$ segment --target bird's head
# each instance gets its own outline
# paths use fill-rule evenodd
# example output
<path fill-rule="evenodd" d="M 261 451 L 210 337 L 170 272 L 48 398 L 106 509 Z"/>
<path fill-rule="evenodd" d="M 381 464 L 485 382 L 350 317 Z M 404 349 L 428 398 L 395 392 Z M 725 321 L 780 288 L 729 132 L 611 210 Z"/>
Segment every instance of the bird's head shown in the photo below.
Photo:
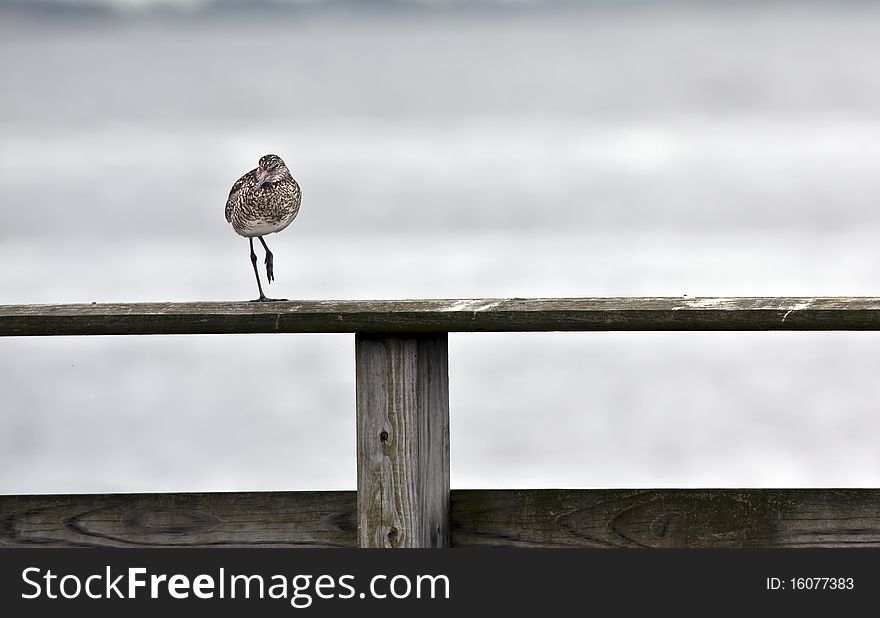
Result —
<path fill-rule="evenodd" d="M 256 192 L 265 184 L 273 183 L 283 179 L 289 175 L 289 171 L 283 160 L 278 155 L 272 154 L 267 154 L 260 158 L 258 163 L 256 183 L 252 190 Z"/>

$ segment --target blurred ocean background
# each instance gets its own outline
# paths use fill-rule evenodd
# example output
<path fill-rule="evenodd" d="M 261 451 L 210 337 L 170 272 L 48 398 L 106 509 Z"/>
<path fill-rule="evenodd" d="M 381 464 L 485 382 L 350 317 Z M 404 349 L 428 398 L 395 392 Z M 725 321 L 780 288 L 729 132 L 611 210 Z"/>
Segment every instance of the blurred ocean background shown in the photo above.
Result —
<path fill-rule="evenodd" d="M 303 209 L 293 226 L 266 240 L 276 256 L 276 281 L 266 293 L 293 298 L 367 298 L 666 295 L 880 295 L 880 3 L 849 1 L 407 2 L 268 2 L 172 0 L 0 0 L 0 303 L 229 300 L 256 296 L 247 243 L 228 226 L 222 212 L 231 183 L 268 151 L 282 155 L 303 188 Z M 453 334 L 450 339 L 452 487 L 639 487 L 880 486 L 880 333 Z M 338 489 L 355 487 L 353 337 L 345 335 L 0 338 L 0 493 Z"/>

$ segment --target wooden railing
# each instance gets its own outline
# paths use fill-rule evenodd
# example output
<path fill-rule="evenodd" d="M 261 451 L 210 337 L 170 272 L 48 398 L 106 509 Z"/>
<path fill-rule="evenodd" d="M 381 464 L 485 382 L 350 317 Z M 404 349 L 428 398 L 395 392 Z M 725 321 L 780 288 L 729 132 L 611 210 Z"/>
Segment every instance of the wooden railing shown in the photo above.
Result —
<path fill-rule="evenodd" d="M 469 331 L 752 330 L 880 330 L 880 298 L 682 298 L 504 299 L 363 301 L 305 301 L 274 303 L 181 303 L 0 306 L 0 336 L 281 333 L 356 333 L 357 435 L 358 492 L 322 492 L 28 496 L 0 496 L 0 545 L 84 546 L 304 546 L 423 547 L 465 546 L 656 547 L 735 547 L 880 546 L 880 489 L 627 490 L 449 490 L 447 332 Z"/>

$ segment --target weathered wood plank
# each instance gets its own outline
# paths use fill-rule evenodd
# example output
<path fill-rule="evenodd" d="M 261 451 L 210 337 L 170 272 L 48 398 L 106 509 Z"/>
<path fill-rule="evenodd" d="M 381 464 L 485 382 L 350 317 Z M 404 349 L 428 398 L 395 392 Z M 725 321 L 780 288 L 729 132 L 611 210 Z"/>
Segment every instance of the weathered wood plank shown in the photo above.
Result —
<path fill-rule="evenodd" d="M 384 336 L 356 335 L 356 348 L 358 511 L 358 542 L 360 547 L 445 547 L 449 545 L 449 460 L 447 334 L 436 335 Z"/>
<path fill-rule="evenodd" d="M 210 546 L 244 547 L 251 546 L 294 547 L 351 547 L 356 543 L 355 492 L 323 492 L 277 493 L 143 494 L 0 496 L 0 547 L 9 546 L 205 547 Z"/>
<path fill-rule="evenodd" d="M 157 303 L 50 305 L 0 305 L 0 336 L 146 334 L 361 332 L 390 333 L 486 331 L 600 331 L 623 330 L 880 330 L 880 298 L 681 298 L 470 299 L 466 300 L 338 300 L 265 303 Z"/>
<path fill-rule="evenodd" d="M 761 489 L 735 490 L 540 490 L 512 491 L 453 491 L 453 546 L 468 546 L 674 548 L 803 547 L 880 547 L 880 490 L 793 489 L 789 490 Z"/>
<path fill-rule="evenodd" d="M 724 548 L 729 547 L 880 547 L 880 489 L 781 489 L 697 490 L 463 490 L 451 492 L 451 546 Z M 0 496 L 0 547 L 30 546 L 197 547 L 353 547 L 357 544 L 355 492 L 65 495 L 53 496 Z"/>

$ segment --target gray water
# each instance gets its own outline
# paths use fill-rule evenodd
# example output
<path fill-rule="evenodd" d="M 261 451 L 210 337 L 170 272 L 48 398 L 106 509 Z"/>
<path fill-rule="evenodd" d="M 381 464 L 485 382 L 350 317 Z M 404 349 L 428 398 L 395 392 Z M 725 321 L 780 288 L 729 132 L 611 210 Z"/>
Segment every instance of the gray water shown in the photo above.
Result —
<path fill-rule="evenodd" d="M 880 71 L 880 7 L 875 3 L 653 3 L 626 8 L 549 6 L 475 10 L 333 9 L 108 13 L 31 12 L 0 5 L 0 303 L 28 303 L 247 299 L 256 295 L 246 241 L 233 233 L 221 214 L 230 185 L 266 151 L 283 155 L 304 190 L 302 214 L 283 234 L 266 238 L 277 257 L 272 294 L 295 298 L 370 298 L 651 295 L 880 295 Z M 453 487 L 880 486 L 879 335 L 871 333 L 454 334 L 450 340 L 452 480 Z M 333 335 L 108 337 L 0 340 L 0 493 L 354 488 L 353 337 Z"/>

